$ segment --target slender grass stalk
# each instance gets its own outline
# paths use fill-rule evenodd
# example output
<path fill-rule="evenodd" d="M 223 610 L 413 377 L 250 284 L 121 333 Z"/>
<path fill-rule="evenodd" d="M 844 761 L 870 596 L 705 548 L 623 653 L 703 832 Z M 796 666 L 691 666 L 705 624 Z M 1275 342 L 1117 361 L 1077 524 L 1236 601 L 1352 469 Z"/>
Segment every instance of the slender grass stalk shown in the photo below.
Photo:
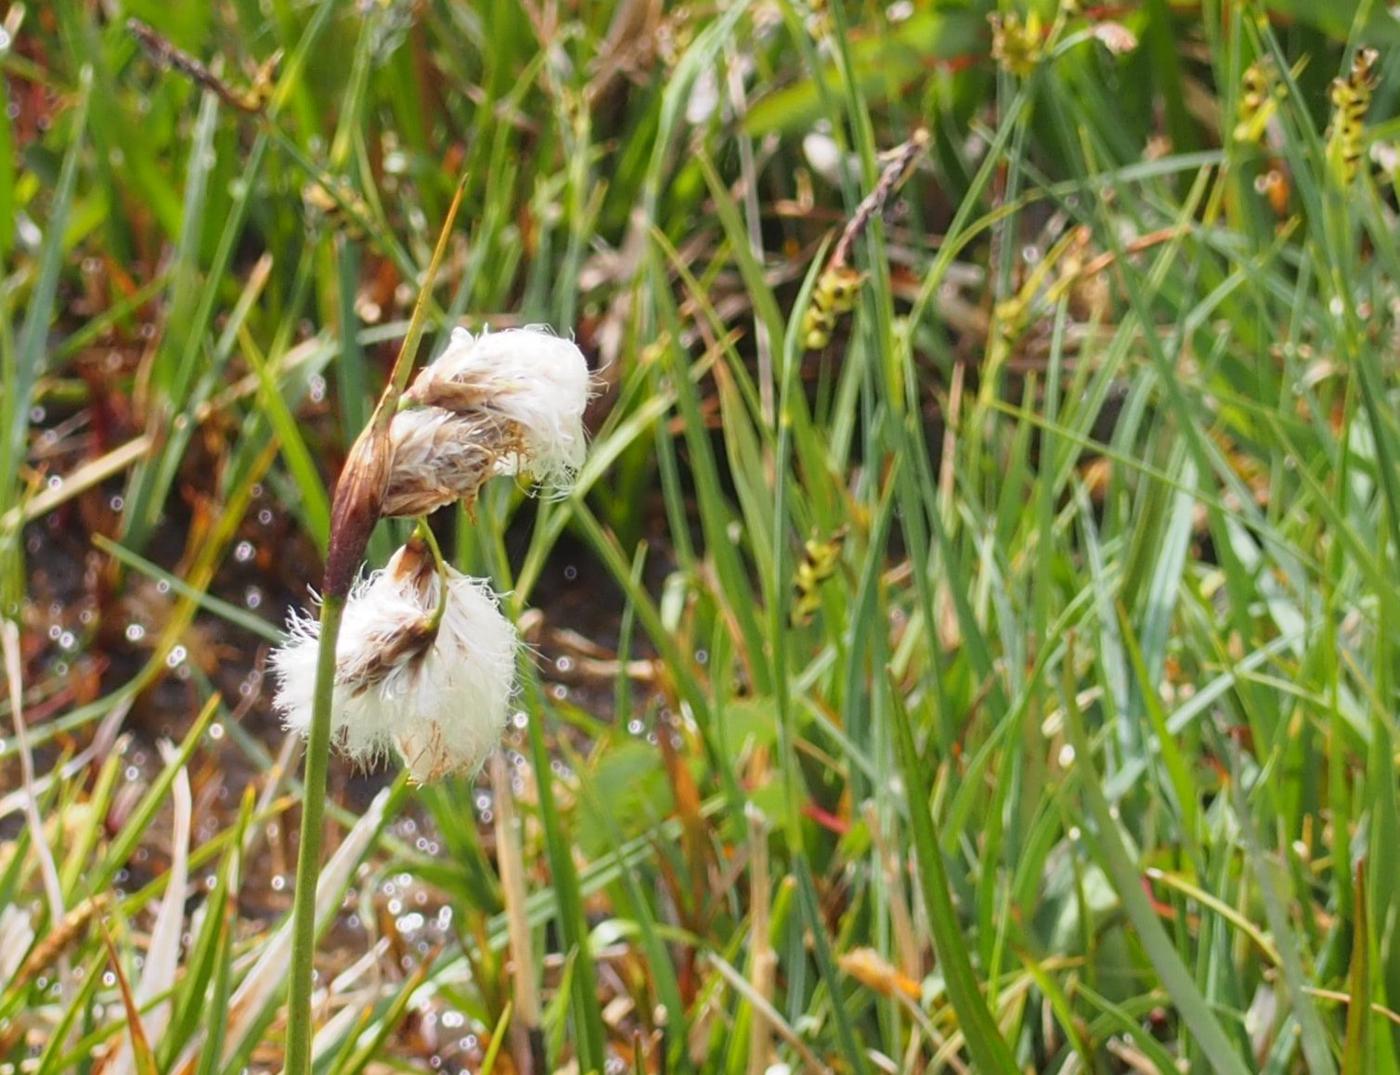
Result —
<path fill-rule="evenodd" d="M 316 942 L 314 897 L 320 868 L 320 852 L 331 730 L 331 707 L 335 670 L 335 648 L 345 604 L 345 596 L 326 596 L 321 606 L 321 643 L 318 655 L 314 711 L 306 748 L 301 831 L 295 883 L 292 964 L 289 998 L 287 1046 L 284 1068 L 287 1073 L 310 1072 L 312 1031 L 310 1014 L 314 956 Z"/>
<path fill-rule="evenodd" d="M 511 975 L 513 984 L 512 999 L 506 1003 L 518 1013 L 518 1033 L 528 1041 L 526 1048 L 530 1054 L 529 1075 L 544 1075 L 548 1068 L 540 1032 L 540 1000 L 526 903 L 527 895 L 523 859 L 516 832 L 514 798 L 506 763 L 502 754 L 497 750 L 489 764 L 496 814 L 497 853 L 512 964 Z"/>
<path fill-rule="evenodd" d="M 335 650 L 349 587 L 362 559 L 377 517 L 388 473 L 386 453 L 388 427 L 411 372 L 433 284 L 441 264 L 465 188 L 465 177 L 459 182 L 430 263 L 422 279 L 417 301 L 391 376 L 366 427 L 352 449 L 336 491 L 321 608 L 319 647 L 312 715 L 307 741 L 302 812 L 293 913 L 293 944 L 284 1071 L 289 1075 L 309 1075 L 311 1068 L 311 999 L 316 938 L 315 895 L 319 873 L 335 675 Z"/>

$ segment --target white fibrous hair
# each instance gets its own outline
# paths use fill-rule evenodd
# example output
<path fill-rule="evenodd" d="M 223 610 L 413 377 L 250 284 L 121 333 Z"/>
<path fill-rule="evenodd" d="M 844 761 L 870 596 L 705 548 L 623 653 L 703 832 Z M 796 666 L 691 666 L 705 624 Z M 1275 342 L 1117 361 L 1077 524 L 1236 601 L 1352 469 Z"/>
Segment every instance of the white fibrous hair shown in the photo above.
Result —
<path fill-rule="evenodd" d="M 446 599 L 440 623 L 432 623 L 443 581 L 420 541 L 399 549 L 384 570 L 372 574 L 355 585 L 346 605 L 338 641 L 332 711 L 332 740 L 352 759 L 367 764 L 396 749 L 418 783 L 433 781 L 454 773 L 472 775 L 501 737 L 513 692 L 517 637 L 488 583 L 446 568 Z M 306 734 L 310 726 L 320 634 L 320 623 L 308 615 L 292 613 L 287 641 L 271 658 L 279 683 L 274 701 L 288 728 Z"/>
<path fill-rule="evenodd" d="M 519 438 L 513 430 L 497 420 L 478 414 L 459 415 L 439 407 L 419 407 L 397 413 L 389 426 L 393 457 L 381 513 L 386 516 L 423 516 L 458 500 L 473 502 L 483 484 L 498 471 L 500 458 L 518 453 Z"/>
<path fill-rule="evenodd" d="M 454 330 L 447 350 L 421 371 L 404 397 L 410 402 L 446 410 L 460 416 L 496 421 L 501 440 L 496 453 L 496 473 L 526 475 L 550 491 L 564 490 L 583 462 L 587 442 L 582 420 L 590 394 L 590 375 L 584 355 L 574 343 L 542 328 L 532 327 L 473 335 L 462 327 Z"/>

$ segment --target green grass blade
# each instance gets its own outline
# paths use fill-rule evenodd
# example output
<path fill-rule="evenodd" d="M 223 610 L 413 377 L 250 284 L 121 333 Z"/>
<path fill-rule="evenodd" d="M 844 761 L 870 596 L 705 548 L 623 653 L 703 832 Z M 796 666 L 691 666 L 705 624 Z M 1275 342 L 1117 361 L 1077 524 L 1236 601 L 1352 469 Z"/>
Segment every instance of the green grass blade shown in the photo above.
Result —
<path fill-rule="evenodd" d="M 941 845 L 932 819 L 930 790 L 924 777 L 925 763 L 919 756 L 907 711 L 896 698 L 890 706 L 900 771 L 908 803 L 908 819 L 917 860 L 919 880 L 933 936 L 933 942 L 952 1003 L 974 1062 L 980 1072 L 1012 1075 L 1019 1069 L 992 1015 L 972 967 L 966 937 L 951 899 Z"/>

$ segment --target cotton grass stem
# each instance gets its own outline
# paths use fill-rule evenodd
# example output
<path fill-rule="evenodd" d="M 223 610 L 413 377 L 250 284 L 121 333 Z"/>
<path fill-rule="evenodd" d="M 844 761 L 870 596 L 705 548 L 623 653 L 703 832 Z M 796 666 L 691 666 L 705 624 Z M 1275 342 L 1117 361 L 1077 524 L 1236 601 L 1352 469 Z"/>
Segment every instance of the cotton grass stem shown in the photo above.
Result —
<path fill-rule="evenodd" d="M 356 441 L 337 486 L 323 588 L 314 699 L 306 749 L 301 826 L 293 910 L 293 944 L 284 1071 L 288 1075 L 310 1075 L 313 1033 L 311 1002 L 316 941 L 315 896 L 319 876 L 336 666 L 336 646 L 347 596 L 378 516 L 388 477 L 387 436 L 389 422 L 409 378 L 424 325 L 429 297 L 446 251 L 465 186 L 465 177 L 459 182 L 430 263 L 423 276 L 417 300 L 389 382 L 379 400 L 369 425 Z"/>
<path fill-rule="evenodd" d="M 316 941 L 315 895 L 319 873 L 323 816 L 330 743 L 332 699 L 335 676 L 335 640 L 338 634 L 345 603 L 344 597 L 327 597 L 322 604 L 320 617 L 322 642 L 319 650 L 312 721 L 307 741 L 301 826 L 294 896 L 293 941 L 285 1072 L 296 1075 L 310 1071 L 312 1032 L 310 1011 Z"/>

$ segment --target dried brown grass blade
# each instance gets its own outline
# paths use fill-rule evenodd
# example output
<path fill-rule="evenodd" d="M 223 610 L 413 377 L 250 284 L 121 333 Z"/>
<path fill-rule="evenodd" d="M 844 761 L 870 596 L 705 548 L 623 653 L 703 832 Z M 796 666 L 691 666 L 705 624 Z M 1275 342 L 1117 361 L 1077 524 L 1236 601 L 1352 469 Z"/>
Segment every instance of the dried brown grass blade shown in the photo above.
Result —
<path fill-rule="evenodd" d="M 76 939 L 92 918 L 106 908 L 110 900 L 110 895 L 104 892 L 83 900 L 63 917 L 32 949 L 15 975 L 10 987 L 11 991 L 22 987 L 57 960 L 66 948 Z"/>
<path fill-rule="evenodd" d="M 169 880 L 153 927 L 140 982 L 134 993 L 138 1008 L 144 1007 L 174 987 L 178 970 L 182 932 L 185 922 L 184 909 L 188 886 L 188 855 L 192 816 L 192 796 L 187 770 L 181 765 L 171 788 L 174 815 Z M 120 1047 L 110 1050 L 94 1070 L 97 1075 L 130 1075 L 135 1061 L 134 1048 L 122 1042 Z M 167 999 L 146 1013 L 144 1029 L 149 1040 L 160 1042 L 171 1015 L 171 1001 Z M 179 757 L 176 748 L 166 740 L 159 744 L 160 753 L 168 766 Z"/>
<path fill-rule="evenodd" d="M 260 1026 L 268 1008 L 281 994 L 290 966 L 292 923 L 289 917 L 268 940 L 254 965 L 233 993 L 225 1035 L 223 1059 L 227 1062 L 245 1042 L 246 1038 Z M 381 791 L 335 851 L 321 872 L 316 891 L 316 918 L 319 926 L 338 911 L 342 894 L 360 861 L 382 826 L 393 787 Z M 195 1042 L 172 1070 L 179 1075 L 187 1075 L 194 1071 L 200 1055 L 201 1042 Z"/>
<path fill-rule="evenodd" d="M 117 979 L 127 1016 L 128 1032 L 138 1075 L 159 1075 L 154 1056 L 142 1024 L 139 1008 L 128 980 L 121 966 L 120 960 L 110 934 L 104 926 L 102 930 L 103 937 L 113 971 Z"/>

